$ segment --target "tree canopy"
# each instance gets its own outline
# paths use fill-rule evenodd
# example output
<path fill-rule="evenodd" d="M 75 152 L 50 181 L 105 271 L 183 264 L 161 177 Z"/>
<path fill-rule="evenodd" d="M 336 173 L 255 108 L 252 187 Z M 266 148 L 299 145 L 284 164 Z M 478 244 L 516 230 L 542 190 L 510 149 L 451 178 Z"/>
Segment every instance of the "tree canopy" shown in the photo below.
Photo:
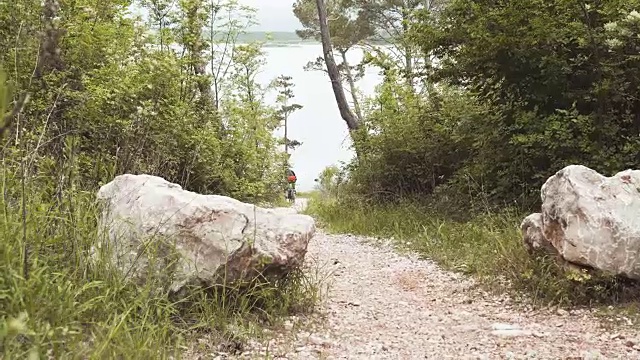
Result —
<path fill-rule="evenodd" d="M 395 41 L 408 57 L 396 57 L 394 61 L 380 61 L 386 54 L 372 53 L 369 63 L 384 70 L 385 78 L 374 97 L 367 99 L 363 123 L 371 134 L 360 146 L 367 149 L 366 154 L 351 165 L 352 184 L 363 192 L 391 198 L 428 195 L 464 205 L 482 195 L 482 204 L 532 206 L 539 202 L 538 193 L 543 181 L 567 164 L 583 164 L 603 173 L 610 173 L 639 166 L 640 111 L 638 97 L 640 3 L 636 1 L 591 1 L 579 3 L 564 0 L 504 2 L 477 0 L 454 0 L 447 2 L 349 2 L 348 6 L 355 8 L 372 23 L 372 28 L 393 31 Z M 409 74 L 425 85 L 420 89 L 406 87 L 400 80 Z M 401 26 L 383 25 L 383 19 Z"/>

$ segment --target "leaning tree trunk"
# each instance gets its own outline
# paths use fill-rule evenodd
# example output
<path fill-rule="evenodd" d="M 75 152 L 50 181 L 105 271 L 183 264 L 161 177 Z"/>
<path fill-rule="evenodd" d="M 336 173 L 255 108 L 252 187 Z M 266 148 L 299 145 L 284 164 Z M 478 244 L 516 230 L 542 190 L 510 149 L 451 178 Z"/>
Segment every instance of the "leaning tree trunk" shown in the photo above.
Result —
<path fill-rule="evenodd" d="M 324 0 L 316 0 L 317 5 L 320 29 L 324 59 L 327 67 L 327 71 L 329 75 L 337 104 L 342 118 L 346 122 L 348 129 L 352 132 L 359 129 L 359 121 L 349 107 L 342 84 L 339 71 L 334 58 L 328 24 L 327 16 L 327 12 Z"/>

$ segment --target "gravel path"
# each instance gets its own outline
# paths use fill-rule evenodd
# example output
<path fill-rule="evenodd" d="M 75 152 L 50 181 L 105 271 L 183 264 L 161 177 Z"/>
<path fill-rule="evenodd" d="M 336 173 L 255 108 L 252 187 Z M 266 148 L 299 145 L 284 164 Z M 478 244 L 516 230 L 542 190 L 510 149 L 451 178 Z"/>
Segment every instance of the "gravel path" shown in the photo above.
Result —
<path fill-rule="evenodd" d="M 440 269 L 434 262 L 397 254 L 389 244 L 370 244 L 373 239 L 344 235 L 329 235 L 319 231 L 310 244 L 307 260 L 310 269 L 319 269 L 328 276 L 330 288 L 317 314 L 309 319 L 290 318 L 282 332 L 275 334 L 266 351 L 265 344 L 254 343 L 242 358 L 262 358 L 289 359 L 640 359 L 640 333 L 634 331 L 632 326 L 618 327 L 615 332 L 603 328 L 600 321 L 588 310 L 576 310 L 569 312 L 558 310 L 533 311 L 516 306 L 510 299 L 487 294 L 477 289 L 470 278 Z"/>

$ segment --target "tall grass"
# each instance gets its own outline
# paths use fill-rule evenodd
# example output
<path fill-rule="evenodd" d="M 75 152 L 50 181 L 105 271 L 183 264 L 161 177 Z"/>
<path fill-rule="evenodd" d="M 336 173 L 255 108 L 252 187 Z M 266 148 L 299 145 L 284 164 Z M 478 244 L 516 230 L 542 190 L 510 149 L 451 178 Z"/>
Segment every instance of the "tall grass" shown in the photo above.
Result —
<path fill-rule="evenodd" d="M 408 201 L 390 205 L 372 204 L 352 197 L 339 200 L 314 196 L 307 211 L 318 218 L 321 223 L 331 231 L 393 238 L 400 247 L 412 250 L 436 261 L 446 268 L 475 276 L 481 283 L 494 290 L 507 290 L 539 305 L 579 305 L 599 303 L 612 304 L 637 299 L 638 289 L 619 279 L 584 273 L 566 272 L 553 259 L 534 257 L 528 254 L 522 243 L 520 224 L 524 214 L 509 212 L 484 214 L 467 221 L 454 221 L 431 210 L 427 206 Z"/>
<path fill-rule="evenodd" d="M 31 177 L 24 180 L 6 167 L 1 179 L 0 256 L 0 359 L 48 358 L 65 359 L 109 358 L 177 359 L 194 338 L 206 332 L 221 343 L 231 340 L 240 345 L 249 330 L 277 322 L 281 316 L 313 308 L 318 296 L 318 283 L 298 271 L 276 282 L 256 281 L 249 288 L 193 289 L 189 296 L 176 300 L 155 290 L 162 286 L 160 278 L 149 278 L 143 286 L 129 284 L 106 264 L 89 260 L 90 248 L 99 241 L 97 218 L 99 214 L 94 191 L 81 191 L 72 186 L 57 194 L 50 178 Z"/>
<path fill-rule="evenodd" d="M 0 68 L 0 160 L 2 164 L 0 178 L 0 359 L 36 359 L 40 358 L 71 359 L 176 359 L 204 332 L 218 344 L 232 343 L 234 348 L 241 348 L 244 336 L 254 329 L 277 322 L 282 316 L 312 309 L 319 296 L 319 281 L 298 270 L 276 281 L 258 278 L 248 284 L 238 284 L 210 289 L 193 288 L 184 296 L 177 298 L 156 290 L 168 287 L 162 274 L 151 274 L 142 285 L 128 282 L 109 263 L 91 258 L 92 247 L 102 241 L 97 220 L 101 212 L 96 203 L 96 184 L 84 184 L 79 169 L 92 168 L 85 163 L 94 162 L 93 168 L 115 173 L 114 166 L 105 166 L 94 159 L 78 160 L 78 147 L 73 133 L 67 133 L 46 137 L 48 121 L 30 131 L 22 128 L 25 122 L 38 120 L 21 118 L 21 112 L 30 97 L 26 94 L 15 98 L 14 105 L 9 106 L 10 93 L 4 72 Z M 50 114 L 58 104 L 52 103 Z"/>

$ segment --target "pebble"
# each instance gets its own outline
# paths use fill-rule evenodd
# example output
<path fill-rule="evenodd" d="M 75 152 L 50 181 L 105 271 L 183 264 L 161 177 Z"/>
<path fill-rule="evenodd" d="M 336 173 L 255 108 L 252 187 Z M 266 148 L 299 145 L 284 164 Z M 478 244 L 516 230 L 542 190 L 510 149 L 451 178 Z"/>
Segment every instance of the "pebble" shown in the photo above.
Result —
<path fill-rule="evenodd" d="M 391 246 L 373 242 L 373 238 L 325 234 L 320 229 L 309 244 L 307 260 L 312 272 L 331 268 L 332 264 L 340 264 L 345 270 L 340 277 L 330 277 L 328 301 L 323 301 L 316 314 L 306 319 L 286 320 L 277 341 L 269 344 L 269 353 L 276 357 L 295 359 L 497 359 L 501 358 L 524 359 L 566 359 L 570 358 L 595 359 L 604 354 L 610 359 L 629 358 L 631 352 L 640 351 L 633 329 L 620 325 L 610 333 L 605 332 L 595 312 L 588 310 L 570 310 L 540 311 L 519 305 L 507 296 L 496 296 L 478 289 L 474 280 L 466 276 L 445 271 L 433 262 L 410 253 L 398 254 Z M 253 353 L 244 358 L 261 358 L 259 354 Z"/>

